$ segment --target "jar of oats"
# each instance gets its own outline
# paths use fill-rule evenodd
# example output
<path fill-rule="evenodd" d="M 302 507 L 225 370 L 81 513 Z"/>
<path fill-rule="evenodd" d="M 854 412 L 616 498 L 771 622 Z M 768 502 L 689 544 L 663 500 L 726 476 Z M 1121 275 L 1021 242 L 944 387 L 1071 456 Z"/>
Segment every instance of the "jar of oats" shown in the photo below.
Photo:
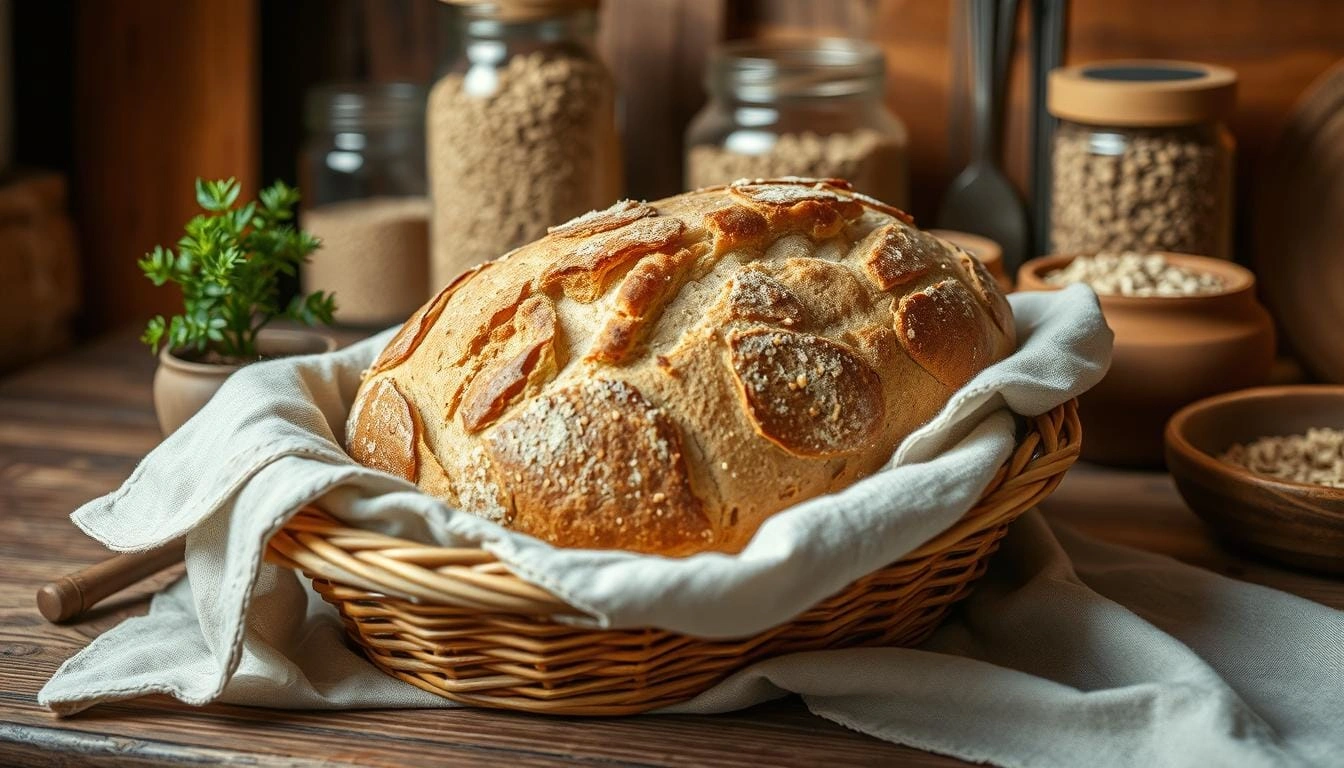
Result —
<path fill-rule="evenodd" d="M 615 126 L 613 79 L 595 51 L 598 0 L 498 0 L 489 3 L 448 1 L 441 8 L 438 75 L 429 95 L 426 133 L 429 182 L 433 206 L 431 281 L 442 286 L 465 270 L 546 234 L 546 229 L 588 211 L 607 207 L 621 195 L 620 149 Z"/>
<path fill-rule="evenodd" d="M 300 225 L 322 241 L 322 246 L 300 272 L 304 291 L 324 290 L 336 295 L 336 320 L 345 325 L 376 326 L 400 323 L 433 294 L 429 281 L 428 223 L 430 207 L 426 192 L 424 128 L 426 93 L 425 85 L 404 82 L 328 84 L 309 90 L 305 100 L 305 137 L 299 156 L 300 187 L 303 193 Z"/>
<path fill-rule="evenodd" d="M 846 178 L 860 191 L 896 206 L 905 206 L 908 198 L 907 133 L 903 122 L 884 105 L 885 64 L 881 50 L 869 43 L 845 39 L 813 39 L 809 40 L 741 41 L 720 46 L 711 56 L 705 77 L 709 100 L 687 128 L 685 174 L 687 189 L 729 183 L 740 178 L 762 178 L 786 176 Z"/>
<path fill-rule="evenodd" d="M 1234 140 L 1223 122 L 1234 109 L 1236 74 L 1227 68 L 1187 62 L 1140 60 L 1095 63 L 1053 70 L 1048 81 L 1048 110 L 1061 120 L 1054 137 L 1050 218 L 1050 246 L 1054 253 L 1089 253 L 1101 251 L 1169 251 L 1232 258 Z"/>

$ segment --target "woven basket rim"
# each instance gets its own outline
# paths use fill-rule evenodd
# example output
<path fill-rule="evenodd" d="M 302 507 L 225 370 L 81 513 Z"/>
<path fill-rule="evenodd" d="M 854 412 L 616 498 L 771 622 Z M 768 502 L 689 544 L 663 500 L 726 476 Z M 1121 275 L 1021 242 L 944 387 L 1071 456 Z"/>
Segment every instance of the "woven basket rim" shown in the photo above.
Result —
<path fill-rule="evenodd" d="M 446 610 L 470 609 L 485 615 L 594 618 L 550 591 L 523 578 L 488 551 L 475 547 L 450 547 L 413 541 L 349 526 L 310 504 L 288 521 L 268 543 L 267 560 L 317 578 L 368 592 L 372 597 L 405 600 L 423 611 L 441 605 Z M 1072 399 L 1037 417 L 1026 417 L 1028 424 L 1014 451 L 989 482 L 976 504 L 958 521 L 897 560 L 906 561 L 951 547 L 976 532 L 1007 523 L 1048 495 L 1078 457 L 1081 441 L 1076 399 Z"/>

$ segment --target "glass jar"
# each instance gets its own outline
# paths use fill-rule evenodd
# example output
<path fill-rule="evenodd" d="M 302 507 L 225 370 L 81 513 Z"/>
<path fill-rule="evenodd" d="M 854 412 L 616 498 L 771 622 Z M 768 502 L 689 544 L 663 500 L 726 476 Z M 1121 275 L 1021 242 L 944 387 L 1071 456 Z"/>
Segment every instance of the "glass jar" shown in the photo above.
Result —
<path fill-rule="evenodd" d="M 545 235 L 547 227 L 614 203 L 621 193 L 621 160 L 615 124 L 615 88 L 613 79 L 595 51 L 598 3 L 592 0 L 500 0 L 494 3 L 443 6 L 438 79 L 430 91 L 427 121 L 429 175 L 434 209 L 432 220 L 432 280 L 443 285 L 465 270 Z"/>
<path fill-rule="evenodd" d="M 687 189 L 729 183 L 737 179 L 791 176 L 846 178 L 860 191 L 896 206 L 905 207 L 908 197 L 907 130 L 902 122 L 883 103 L 885 72 L 884 56 L 876 46 L 856 40 L 826 38 L 784 41 L 739 41 L 719 47 L 710 58 L 706 78 L 709 101 L 691 122 L 686 135 L 685 176 Z"/>
<path fill-rule="evenodd" d="M 300 189 L 303 195 L 300 225 L 324 242 L 302 273 L 304 291 L 320 290 L 335 293 L 339 323 L 364 326 L 401 322 L 430 296 L 428 232 L 429 203 L 426 193 L 424 137 L 425 87 L 409 83 L 325 85 L 308 92 L 305 105 L 305 136 L 299 160 Z"/>
<path fill-rule="evenodd" d="M 1048 110 L 1061 120 L 1053 138 L 1050 244 L 1054 253 L 1139 252 L 1170 251 L 1232 259 L 1233 164 L 1236 144 L 1223 121 L 1234 107 L 1236 75 L 1231 70 L 1196 63 L 1161 61 L 1125 61 L 1096 63 L 1054 70 L 1049 79 Z"/>

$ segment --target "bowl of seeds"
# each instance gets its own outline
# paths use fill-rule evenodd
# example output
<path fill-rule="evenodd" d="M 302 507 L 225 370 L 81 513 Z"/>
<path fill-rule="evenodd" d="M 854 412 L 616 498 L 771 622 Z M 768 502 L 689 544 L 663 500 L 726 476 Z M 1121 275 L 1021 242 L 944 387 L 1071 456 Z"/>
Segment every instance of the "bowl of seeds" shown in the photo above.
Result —
<path fill-rule="evenodd" d="M 1275 340 L 1272 320 L 1255 295 L 1255 278 L 1249 270 L 1221 259 L 1166 252 L 1045 256 L 1025 263 L 1018 274 L 1018 290 L 1054 290 L 1073 283 L 1087 283 L 1097 292 L 1103 313 L 1115 336 L 1112 365 L 1104 380 L 1080 400 L 1080 415 L 1089 438 L 1082 457 L 1093 462 L 1125 466 L 1157 466 L 1163 462 L 1163 429 L 1168 419 L 1182 407 L 1204 397 L 1266 383 L 1274 360 Z"/>
<path fill-rule="evenodd" d="M 1186 503 L 1222 541 L 1234 547 L 1286 565 L 1344 575 L 1344 386 L 1305 385 L 1254 388 L 1204 399 L 1181 409 L 1168 423 L 1165 435 L 1166 462 Z"/>

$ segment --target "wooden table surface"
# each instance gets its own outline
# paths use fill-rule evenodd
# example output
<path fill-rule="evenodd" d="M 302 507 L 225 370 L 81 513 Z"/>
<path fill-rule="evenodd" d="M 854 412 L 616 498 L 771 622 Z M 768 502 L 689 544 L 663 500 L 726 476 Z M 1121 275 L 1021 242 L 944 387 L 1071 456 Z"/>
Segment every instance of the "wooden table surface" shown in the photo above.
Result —
<path fill-rule="evenodd" d="M 125 332 L 0 381 L 0 669 L 0 765 L 150 765 L 222 762 L 257 766 L 360 765 L 734 765 L 964 765 L 958 761 L 881 742 L 812 716 L 796 697 L 731 714 L 600 719 L 553 718 L 471 710 L 324 712 L 288 712 L 232 706 L 190 707 L 160 696 L 98 707 L 72 718 L 58 719 L 36 704 L 36 692 L 61 663 L 121 619 L 146 611 L 148 595 L 177 576 L 174 568 L 117 597 L 78 624 L 53 626 L 35 608 L 33 593 L 44 581 L 107 557 L 106 551 L 74 529 L 67 515 L 81 503 L 116 488 L 159 438 L 149 393 L 154 360 Z M 1112 471 L 1079 465 L 1045 506 L 1047 513 L 1102 538 L 1163 553 L 1238 578 L 1279 588 L 1344 609 L 1344 582 L 1296 573 L 1242 559 L 1220 549 L 1184 506 L 1165 474 Z"/>

